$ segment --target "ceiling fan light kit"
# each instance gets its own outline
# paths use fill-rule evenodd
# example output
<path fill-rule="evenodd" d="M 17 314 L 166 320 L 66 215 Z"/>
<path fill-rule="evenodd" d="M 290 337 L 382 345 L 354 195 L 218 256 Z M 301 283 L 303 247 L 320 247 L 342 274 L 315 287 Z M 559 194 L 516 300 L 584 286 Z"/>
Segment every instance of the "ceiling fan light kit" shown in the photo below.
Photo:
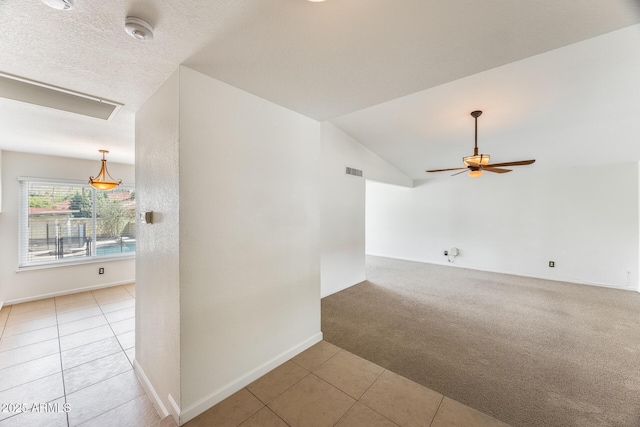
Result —
<path fill-rule="evenodd" d="M 468 156 L 463 158 L 463 162 L 468 166 L 475 165 L 477 164 L 485 166 L 485 165 L 489 164 L 490 160 L 490 156 L 482 154 L 480 155 Z"/>
<path fill-rule="evenodd" d="M 478 110 L 471 112 L 471 117 L 474 117 L 475 123 L 475 133 L 474 154 L 463 158 L 464 167 L 432 170 L 428 170 L 425 172 L 459 171 L 462 171 L 453 174 L 452 176 L 463 173 L 468 170 L 468 175 L 472 178 L 477 178 L 483 175 L 485 171 L 496 173 L 504 173 L 511 172 L 511 169 L 504 169 L 503 166 L 517 166 L 528 165 L 534 163 L 534 159 L 528 160 L 507 162 L 503 163 L 490 164 L 490 155 L 486 154 L 478 154 L 478 146 L 477 142 L 478 138 L 478 129 L 477 120 L 480 115 L 482 115 L 482 111 Z"/>

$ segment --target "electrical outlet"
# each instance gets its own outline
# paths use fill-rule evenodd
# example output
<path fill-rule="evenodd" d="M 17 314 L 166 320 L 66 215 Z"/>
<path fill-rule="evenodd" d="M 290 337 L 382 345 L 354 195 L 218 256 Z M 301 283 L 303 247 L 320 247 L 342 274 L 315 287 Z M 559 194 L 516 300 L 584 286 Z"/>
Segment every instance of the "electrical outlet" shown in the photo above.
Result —
<path fill-rule="evenodd" d="M 446 249 L 444 252 L 444 256 L 448 256 L 448 252 Z"/>
<path fill-rule="evenodd" d="M 100 267 L 102 268 L 99 268 L 99 274 L 104 274 L 104 268 Z"/>
<path fill-rule="evenodd" d="M 554 266 L 555 268 L 555 262 L 553 261 L 549 261 L 549 267 L 553 268 Z"/>

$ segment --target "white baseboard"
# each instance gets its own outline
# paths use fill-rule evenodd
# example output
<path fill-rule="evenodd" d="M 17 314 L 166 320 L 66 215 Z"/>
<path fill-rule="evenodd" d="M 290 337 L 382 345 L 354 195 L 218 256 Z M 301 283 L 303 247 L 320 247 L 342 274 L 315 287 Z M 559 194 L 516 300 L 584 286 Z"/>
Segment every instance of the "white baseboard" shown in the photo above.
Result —
<path fill-rule="evenodd" d="M 630 286 L 614 285 L 605 283 L 584 281 L 568 278 L 540 276 L 515 272 L 488 269 L 479 267 L 469 266 L 463 266 L 453 263 L 433 261 L 429 261 L 417 259 L 376 254 L 372 253 L 367 253 L 367 255 L 398 260 L 446 266 L 494 273 L 525 277 L 560 282 L 584 285 L 610 288 L 615 289 L 636 291 L 634 290 L 638 290 Z"/>
<path fill-rule="evenodd" d="M 134 358 L 133 365 L 134 371 L 137 375 L 142 385 L 146 392 L 159 414 L 161 419 L 163 419 L 169 415 L 169 413 L 166 408 L 162 401 L 159 397 L 153 386 L 142 368 Z"/>
<path fill-rule="evenodd" d="M 4 302 L 7 305 L 16 304 L 38 300 L 43 299 L 60 296 L 76 293 L 94 290 L 104 288 L 128 284 L 135 283 L 135 280 L 126 280 L 122 281 L 114 282 L 109 283 L 96 285 L 68 290 L 44 294 L 36 296 L 16 299 Z"/>
<path fill-rule="evenodd" d="M 192 405 L 184 409 L 180 415 L 180 421 L 178 425 L 184 424 L 228 397 L 293 357 L 322 340 L 322 331 L 314 335 L 249 372 L 215 391 Z"/>
<path fill-rule="evenodd" d="M 4 301 L 1 301 L 0 304 L 0 310 L 1 310 L 4 304 Z"/>
<path fill-rule="evenodd" d="M 169 410 L 170 414 L 174 419 L 174 420 L 178 426 L 181 411 L 178 405 L 173 398 L 171 394 L 169 394 L 168 397 L 169 403 L 170 405 Z"/>
<path fill-rule="evenodd" d="M 321 292 L 321 298 L 324 298 L 328 296 L 346 289 L 355 285 L 361 283 L 367 279 L 363 276 L 361 279 L 354 283 L 343 285 L 330 290 L 325 292 Z"/>

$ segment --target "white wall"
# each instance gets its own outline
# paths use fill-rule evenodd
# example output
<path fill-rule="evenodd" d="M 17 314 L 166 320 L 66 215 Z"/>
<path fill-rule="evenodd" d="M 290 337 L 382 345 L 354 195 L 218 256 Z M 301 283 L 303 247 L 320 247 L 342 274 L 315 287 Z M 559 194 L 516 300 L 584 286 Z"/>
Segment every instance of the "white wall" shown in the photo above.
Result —
<path fill-rule="evenodd" d="M 171 412 L 173 399 L 182 424 L 320 340 L 319 162 L 320 152 L 320 127 L 319 123 L 182 66 L 139 111 L 136 120 L 136 157 L 139 209 L 156 211 L 157 223 L 139 226 L 137 261 L 137 313 L 136 356 L 145 385 L 152 390 L 157 405 Z"/>
<path fill-rule="evenodd" d="M 471 179 L 464 175 L 433 179 L 409 189 L 374 183 L 367 184 L 367 253 L 377 255 L 435 263 L 447 263 L 442 251 L 455 246 L 461 251 L 454 265 L 472 268 L 565 281 L 637 289 L 638 283 L 638 163 L 626 163 L 593 167 L 575 167 L 557 170 L 529 168 L 519 168 L 508 175 L 487 174 L 479 179 Z M 556 268 L 547 267 L 550 260 L 555 261 Z"/>
<path fill-rule="evenodd" d="M 134 282 L 135 272 L 135 260 L 131 259 L 106 261 L 95 263 L 80 264 L 16 272 L 18 268 L 19 202 L 19 177 L 53 178 L 87 181 L 89 176 L 95 176 L 100 167 L 100 156 L 96 150 L 96 161 L 4 151 L 1 160 L 3 210 L 0 216 L 0 301 L 5 300 L 5 304 L 15 303 L 112 285 Z M 134 185 L 134 166 L 108 162 L 109 172 L 114 176 L 123 180 L 124 184 Z M 98 274 L 98 267 L 104 267 L 106 272 L 102 275 Z"/>
<path fill-rule="evenodd" d="M 0 213 L 2 213 L 2 203 L 3 201 L 2 192 L 2 152 L 0 149 Z M 1 295 L 1 291 L 0 293 Z M 1 303 L 0 305 L 1 307 Z"/>
<path fill-rule="evenodd" d="M 321 127 L 322 145 L 322 171 L 321 236 L 321 293 L 323 297 L 334 293 L 365 280 L 365 178 L 405 186 L 413 186 L 412 180 L 400 172 L 331 123 L 323 122 Z M 363 170 L 363 177 L 357 177 L 344 173 L 347 166 Z"/>
<path fill-rule="evenodd" d="M 136 162 L 137 212 L 154 211 L 153 224 L 137 223 L 136 278 L 136 369 L 140 374 L 147 388 L 153 388 L 151 395 L 162 416 L 171 413 L 177 421 L 179 415 L 170 398 L 178 405 L 180 401 L 180 332 L 179 225 L 179 79 L 177 70 L 155 93 L 136 114 Z"/>
<path fill-rule="evenodd" d="M 181 397 L 185 421 L 320 339 L 319 159 L 320 155 L 320 123 L 187 68 L 180 67 L 180 271 L 181 293 Z"/>

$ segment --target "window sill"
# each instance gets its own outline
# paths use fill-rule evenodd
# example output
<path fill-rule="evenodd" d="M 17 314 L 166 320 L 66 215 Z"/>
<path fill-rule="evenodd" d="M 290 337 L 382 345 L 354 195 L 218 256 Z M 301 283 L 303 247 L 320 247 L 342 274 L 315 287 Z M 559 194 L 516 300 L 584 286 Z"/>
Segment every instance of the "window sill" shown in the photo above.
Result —
<path fill-rule="evenodd" d="M 97 264 L 114 261 L 120 261 L 124 260 L 135 259 L 135 254 L 128 255 L 121 255 L 105 256 L 98 258 L 83 259 L 83 260 L 76 259 L 67 261 L 35 265 L 20 267 L 16 270 L 18 273 L 22 272 L 55 268 L 74 267 L 89 264 Z"/>

